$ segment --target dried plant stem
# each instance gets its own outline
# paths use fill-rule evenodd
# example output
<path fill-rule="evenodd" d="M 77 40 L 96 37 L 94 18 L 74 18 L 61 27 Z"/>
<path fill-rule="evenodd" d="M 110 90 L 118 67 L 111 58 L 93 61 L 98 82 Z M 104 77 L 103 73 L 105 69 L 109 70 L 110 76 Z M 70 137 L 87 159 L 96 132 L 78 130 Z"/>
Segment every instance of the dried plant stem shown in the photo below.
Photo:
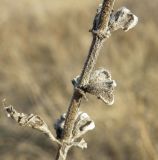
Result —
<path fill-rule="evenodd" d="M 138 17 L 133 14 L 130 10 L 124 7 L 120 8 L 115 12 L 112 11 L 115 0 L 103 0 L 102 4 L 99 7 L 96 14 L 93 22 L 93 26 L 91 30 L 93 38 L 92 41 L 87 58 L 83 67 L 81 74 L 75 78 L 72 82 L 74 86 L 74 90 L 67 113 L 62 115 L 56 122 L 54 127 L 56 131 L 56 138 L 51 131 L 43 119 L 39 115 L 21 113 L 17 112 L 12 105 L 6 107 L 5 101 L 3 101 L 3 106 L 9 117 L 16 121 L 20 126 L 29 127 L 40 131 L 44 133 L 49 137 L 52 142 L 58 143 L 59 147 L 57 155 L 55 160 L 66 160 L 67 154 L 69 150 L 72 146 L 76 146 L 82 149 L 87 148 L 87 144 L 84 139 L 79 139 L 88 131 L 94 129 L 95 125 L 94 121 L 89 117 L 87 113 L 79 111 L 80 104 L 83 97 L 86 98 L 86 93 L 94 95 L 105 103 L 109 105 L 113 104 L 114 100 L 113 90 L 116 86 L 115 81 L 111 79 L 111 75 L 106 69 L 102 69 L 94 70 L 95 65 L 101 49 L 105 40 L 110 37 L 111 33 L 119 29 L 124 29 L 122 30 L 127 31 L 136 26 L 138 21 Z"/>
<path fill-rule="evenodd" d="M 108 25 L 110 17 L 111 11 L 112 11 L 115 0 L 104 0 L 102 6 L 101 14 L 99 19 L 97 31 L 96 29 L 96 34 L 95 35 L 94 31 L 92 27 L 93 38 L 89 52 L 88 56 L 85 63 L 81 74 L 80 85 L 84 85 L 88 83 L 90 76 L 91 73 L 96 63 L 98 55 L 103 43 L 106 39 L 107 37 L 105 36 L 108 28 Z M 103 36 L 102 38 L 100 37 L 101 35 Z"/>
<path fill-rule="evenodd" d="M 83 68 L 78 86 L 78 88 L 83 88 L 81 87 L 87 84 L 88 84 L 90 76 L 93 70 L 96 63 L 99 52 L 102 46 L 104 41 L 107 39 L 106 34 L 108 26 L 108 24 L 110 16 L 114 3 L 115 0 L 104 0 L 103 2 L 99 20 L 98 21 L 98 26 L 97 30 L 94 30 L 92 29 L 93 38 L 89 52 L 89 53 Z M 71 141 L 72 133 L 75 121 L 83 95 L 83 93 L 79 90 L 76 88 L 75 87 L 74 91 L 67 113 L 67 114 L 64 127 L 62 140 L 62 144 L 59 148 L 58 153 L 56 157 L 56 160 L 65 160 L 69 149 L 67 144 L 71 143 Z"/>

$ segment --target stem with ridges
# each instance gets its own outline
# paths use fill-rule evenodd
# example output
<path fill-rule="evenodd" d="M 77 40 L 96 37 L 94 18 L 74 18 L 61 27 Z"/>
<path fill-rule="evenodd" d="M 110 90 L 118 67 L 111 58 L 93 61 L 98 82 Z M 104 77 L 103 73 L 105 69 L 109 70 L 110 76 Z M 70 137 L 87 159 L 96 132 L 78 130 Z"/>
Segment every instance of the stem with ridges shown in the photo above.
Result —
<path fill-rule="evenodd" d="M 102 5 L 102 9 L 100 15 L 99 23 L 97 31 L 98 34 L 97 34 L 92 31 L 93 35 L 93 39 L 91 45 L 88 56 L 85 63 L 80 77 L 80 81 L 78 85 L 78 87 L 82 87 L 84 85 L 88 84 L 90 76 L 93 70 L 96 63 L 99 52 L 103 44 L 103 43 L 107 38 L 105 35 L 107 31 L 109 19 L 111 12 L 113 8 L 114 2 L 116 0 L 104 0 Z M 65 160 L 68 152 L 66 145 L 67 144 L 71 143 L 71 138 L 74 125 L 76 116 L 78 112 L 79 108 L 83 95 L 79 90 L 75 89 L 68 109 L 66 118 L 64 128 L 62 139 L 62 144 L 59 148 L 58 153 L 56 157 L 56 160 Z M 103 36 L 101 39 L 100 34 L 104 35 Z M 66 149 L 67 151 L 64 150 Z"/>

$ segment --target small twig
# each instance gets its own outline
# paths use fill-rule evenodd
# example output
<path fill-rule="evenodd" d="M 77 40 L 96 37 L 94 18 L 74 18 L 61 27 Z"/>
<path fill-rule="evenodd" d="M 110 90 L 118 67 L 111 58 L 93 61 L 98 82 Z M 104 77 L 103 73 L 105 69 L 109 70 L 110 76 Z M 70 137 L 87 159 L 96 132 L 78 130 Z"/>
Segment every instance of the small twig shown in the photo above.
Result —
<path fill-rule="evenodd" d="M 61 144 L 60 141 L 55 138 L 48 127 L 46 123 L 42 120 L 40 116 L 32 114 L 27 115 L 27 114 L 17 112 L 14 108 L 14 107 L 10 105 L 11 106 L 4 107 L 5 111 L 7 112 L 7 116 L 10 117 L 14 120 L 21 126 L 26 127 L 30 127 L 37 130 L 42 132 L 47 135 L 50 139 L 51 141 L 56 142 L 59 144 Z M 4 106 L 4 103 L 3 104 Z"/>

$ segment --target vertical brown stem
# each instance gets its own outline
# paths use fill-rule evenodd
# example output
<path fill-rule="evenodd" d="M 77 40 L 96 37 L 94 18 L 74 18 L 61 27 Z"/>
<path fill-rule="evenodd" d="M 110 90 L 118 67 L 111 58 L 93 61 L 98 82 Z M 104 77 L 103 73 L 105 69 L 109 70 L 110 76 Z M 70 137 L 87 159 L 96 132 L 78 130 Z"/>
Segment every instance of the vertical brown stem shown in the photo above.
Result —
<path fill-rule="evenodd" d="M 75 89 L 71 100 L 70 105 L 67 112 L 67 117 L 65 121 L 65 124 L 63 134 L 63 139 L 68 142 L 72 141 L 71 140 L 71 135 L 75 121 L 76 115 L 77 115 L 80 104 L 82 98 L 82 94 L 79 92 L 80 91 Z"/>
<path fill-rule="evenodd" d="M 71 138 L 74 125 L 75 121 L 83 95 L 76 89 L 74 89 L 74 92 L 68 109 L 65 123 L 64 128 L 62 140 L 62 144 L 59 148 L 56 160 L 65 160 L 66 158 L 67 153 L 69 149 L 68 145 L 67 144 L 71 142 Z M 90 76 L 93 70 L 96 63 L 99 52 L 102 46 L 104 41 L 105 41 L 106 37 L 102 38 L 97 34 L 93 34 L 93 38 L 86 61 L 83 68 L 78 86 L 82 86 L 86 84 L 88 84 Z M 104 0 L 102 6 L 102 8 L 98 25 L 97 32 L 103 34 L 101 35 L 105 35 L 107 31 L 109 19 L 114 3 L 115 0 Z"/>

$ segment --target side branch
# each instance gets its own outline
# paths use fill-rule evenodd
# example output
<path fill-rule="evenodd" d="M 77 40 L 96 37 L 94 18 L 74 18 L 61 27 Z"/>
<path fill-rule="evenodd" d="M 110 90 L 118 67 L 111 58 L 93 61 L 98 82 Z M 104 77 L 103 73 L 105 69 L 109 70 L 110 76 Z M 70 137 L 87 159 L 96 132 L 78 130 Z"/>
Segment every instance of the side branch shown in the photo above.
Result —
<path fill-rule="evenodd" d="M 27 114 L 17 112 L 14 108 L 14 107 L 10 105 L 11 106 L 4 107 L 5 111 L 7 112 L 7 116 L 12 118 L 14 120 L 21 126 L 26 127 L 30 127 L 37 130 L 42 132 L 47 135 L 50 139 L 51 141 L 56 142 L 59 144 L 61 144 L 53 135 L 47 125 L 44 121 L 45 120 L 42 120 L 40 116 L 32 114 L 27 115 Z"/>

